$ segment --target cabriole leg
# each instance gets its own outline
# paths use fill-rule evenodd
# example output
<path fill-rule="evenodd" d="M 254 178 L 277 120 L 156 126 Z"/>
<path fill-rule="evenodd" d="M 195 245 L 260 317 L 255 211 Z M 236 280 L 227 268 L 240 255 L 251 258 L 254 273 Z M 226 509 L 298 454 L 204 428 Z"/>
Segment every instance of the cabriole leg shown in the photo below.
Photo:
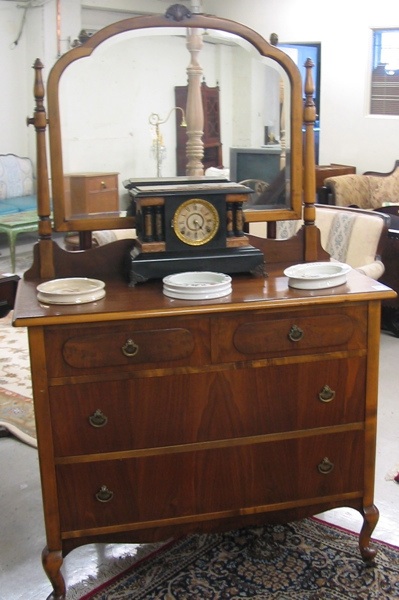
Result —
<path fill-rule="evenodd" d="M 49 579 L 53 587 L 53 592 L 48 596 L 47 600 L 64 600 L 66 591 L 65 582 L 60 570 L 63 562 L 63 559 L 61 551 L 49 551 L 47 546 L 43 549 L 42 556 L 42 564 L 47 576 Z"/>
<path fill-rule="evenodd" d="M 359 537 L 359 544 L 360 552 L 364 562 L 372 564 L 376 555 L 377 551 L 376 549 L 370 547 L 370 541 L 372 533 L 376 526 L 379 518 L 379 511 L 375 505 L 372 505 L 363 509 L 363 517 L 364 519 L 362 528 Z"/>

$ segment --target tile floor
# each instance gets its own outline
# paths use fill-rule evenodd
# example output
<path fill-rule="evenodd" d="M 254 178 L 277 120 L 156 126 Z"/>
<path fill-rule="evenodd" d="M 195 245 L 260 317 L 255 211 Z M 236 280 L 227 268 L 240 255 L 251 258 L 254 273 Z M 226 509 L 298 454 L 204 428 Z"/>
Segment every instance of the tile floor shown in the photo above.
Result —
<path fill-rule="evenodd" d="M 0 438 L 0 470 L 1 476 L 0 501 L 0 600 L 44 600 L 52 590 L 41 566 L 41 552 L 45 544 L 45 535 L 41 504 L 40 481 L 37 451 L 11 437 Z M 375 502 L 380 511 L 380 519 L 372 537 L 399 546 L 399 484 L 387 479 L 387 475 L 399 468 L 399 407 L 397 367 L 399 363 L 399 339 L 382 331 L 380 362 L 377 456 Z M 99 545 L 77 548 L 66 557 L 62 570 L 69 586 L 75 584 L 91 574 L 95 575 L 99 566 L 128 553 L 134 553 L 136 547 L 132 545 Z M 342 508 L 323 513 L 322 518 L 358 533 L 363 519 L 356 511 Z M 0 252 L 4 255 L 4 246 L 0 243 Z"/>

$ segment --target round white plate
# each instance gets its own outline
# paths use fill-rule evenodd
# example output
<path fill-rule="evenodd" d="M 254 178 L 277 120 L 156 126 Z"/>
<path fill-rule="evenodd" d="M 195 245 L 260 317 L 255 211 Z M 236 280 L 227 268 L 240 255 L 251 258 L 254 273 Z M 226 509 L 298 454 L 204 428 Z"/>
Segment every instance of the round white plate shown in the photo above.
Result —
<path fill-rule="evenodd" d="M 295 265 L 285 269 L 284 273 L 289 279 L 287 284 L 291 287 L 301 289 L 320 289 L 332 287 L 344 284 L 347 279 L 347 275 L 351 269 L 349 265 L 337 262 L 316 262 L 314 263 L 306 263 Z"/>
<path fill-rule="evenodd" d="M 52 304 L 78 304 L 92 302 L 100 299 L 105 296 L 105 283 L 100 280 L 88 278 L 63 278 L 45 282 L 37 286 L 37 296 L 39 301 Z"/>
<path fill-rule="evenodd" d="M 210 272 L 187 272 L 167 276 L 163 280 L 164 285 L 163 292 L 166 296 L 174 298 L 192 300 L 211 299 L 221 297 L 230 294 L 232 289 L 231 282 L 232 280 L 230 276 L 222 273 Z"/>
<path fill-rule="evenodd" d="M 229 286 L 229 287 L 222 290 L 209 291 L 203 292 L 205 291 L 194 293 L 187 293 L 185 290 L 181 291 L 174 289 L 170 289 L 164 288 L 163 291 L 164 295 L 171 298 L 187 300 L 203 300 L 214 299 L 222 297 L 227 295 L 231 293 L 233 287 Z"/>
<path fill-rule="evenodd" d="M 230 283 L 232 280 L 230 276 L 222 273 L 203 271 L 196 271 L 192 272 L 186 272 L 170 275 L 163 278 L 163 283 L 169 287 L 184 288 L 204 287 L 213 288 Z"/>

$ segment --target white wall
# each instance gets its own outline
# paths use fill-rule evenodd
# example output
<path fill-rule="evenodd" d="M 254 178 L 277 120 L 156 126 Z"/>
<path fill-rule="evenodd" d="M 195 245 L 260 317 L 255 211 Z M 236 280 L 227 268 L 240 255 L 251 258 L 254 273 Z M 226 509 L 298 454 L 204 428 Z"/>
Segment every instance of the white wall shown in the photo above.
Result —
<path fill-rule="evenodd" d="M 2 79 L 2 92 L 0 96 L 0 153 L 13 153 L 30 157 L 35 161 L 36 146 L 34 126 L 27 126 L 26 119 L 33 116 L 35 104 L 33 93 L 34 81 L 34 72 L 32 68 L 38 57 L 44 65 L 43 74 L 45 80 L 49 70 L 58 57 L 59 53 L 56 23 L 56 0 L 51 0 L 25 10 L 19 2 L 0 1 L 0 71 Z M 80 0 L 68 0 L 68 14 L 74 13 L 74 30 L 76 27 L 76 17 L 80 15 Z M 61 52 L 65 50 L 65 42 L 62 42 Z M 20 37 L 18 44 L 13 43 Z"/>
<path fill-rule="evenodd" d="M 399 28 L 399 2 L 395 0 L 335 0 L 328 3 L 317 0 L 302 2 L 295 0 L 204 0 L 206 12 L 236 20 L 256 30 L 268 40 L 273 32 L 278 34 L 280 42 L 321 42 L 321 93 L 320 165 L 334 162 L 355 165 L 360 173 L 366 170 L 388 171 L 392 169 L 395 160 L 399 158 L 399 117 L 381 117 L 367 114 L 370 90 L 371 28 Z"/>
<path fill-rule="evenodd" d="M 0 69 L 2 84 L 2 90 L 0 94 L 0 154 L 8 152 L 25 155 L 29 155 L 28 137 L 27 133 L 26 118 L 28 114 L 28 97 L 33 88 L 32 72 L 28 74 L 28 70 L 31 65 L 27 65 L 26 34 L 22 35 L 17 44 L 13 43 L 17 40 L 24 12 L 22 9 L 17 9 L 14 3 L 0 1 Z"/>
<path fill-rule="evenodd" d="M 399 27 L 399 2 L 395 0 L 364 1 L 360 0 L 330 2 L 330 11 L 317 0 L 309 0 L 305 3 L 291 0 L 203 0 L 204 11 L 239 21 L 256 30 L 268 39 L 272 32 L 278 33 L 280 42 L 322 42 L 320 163 L 339 162 L 356 165 L 359 173 L 368 169 L 388 171 L 399 156 L 399 117 L 368 116 L 368 104 L 370 80 L 371 27 Z M 44 77 L 57 57 L 57 44 L 55 14 L 55 0 L 46 1 L 42 7 L 29 9 L 24 30 L 17 47 L 12 49 L 12 43 L 17 37 L 23 13 L 17 2 L 0 1 L 0 66 L 3 84 L 0 102 L 0 151 L 34 156 L 33 144 L 34 132 L 32 127 L 26 128 L 26 117 L 33 113 L 33 72 L 31 68 L 35 58 L 40 57 L 45 64 Z M 173 1 L 161 0 L 85 0 L 84 5 L 102 5 L 112 9 L 164 11 Z M 67 39 L 79 34 L 80 0 L 61 0 L 62 12 L 62 50 L 67 43 Z"/>

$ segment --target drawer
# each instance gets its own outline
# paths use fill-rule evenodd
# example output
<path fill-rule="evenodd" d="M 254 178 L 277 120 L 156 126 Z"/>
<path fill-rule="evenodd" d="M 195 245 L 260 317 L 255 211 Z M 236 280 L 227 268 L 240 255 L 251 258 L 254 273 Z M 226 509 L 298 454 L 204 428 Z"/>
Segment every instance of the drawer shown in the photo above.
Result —
<path fill-rule="evenodd" d="M 367 309 L 363 304 L 342 309 L 328 308 L 318 311 L 314 309 L 285 311 L 282 317 L 279 313 L 269 312 L 254 314 L 239 314 L 217 319 L 213 331 L 215 337 L 213 347 L 213 358 L 215 362 L 279 356 L 336 351 L 351 349 L 365 349 L 367 341 Z"/>
<path fill-rule="evenodd" d="M 54 449 L 56 456 L 66 456 L 178 445 L 199 442 L 253 436 L 364 421 L 365 375 L 365 357 L 267 367 L 153 377 L 139 377 L 121 381 L 82 383 L 78 385 L 55 386 L 50 388 L 50 406 L 53 429 Z"/>
<path fill-rule="evenodd" d="M 106 190 L 103 190 L 96 192 L 89 193 L 86 199 L 86 206 L 87 212 L 108 212 L 117 211 L 119 208 L 119 199 L 116 191 Z"/>
<path fill-rule="evenodd" d="M 89 193 L 95 192 L 99 192 L 116 191 L 118 184 L 116 175 L 102 175 L 100 176 L 92 177 L 88 177 L 86 181 L 86 186 Z"/>
<path fill-rule="evenodd" d="M 45 331 L 45 339 L 48 369 L 51 377 L 79 374 L 83 375 L 113 373 L 120 369 L 124 371 L 151 368 L 162 368 L 191 365 L 200 365 L 210 361 L 210 340 L 208 319 L 187 319 L 177 320 L 169 319 L 156 319 L 116 322 L 110 325 L 49 327 Z"/>
<path fill-rule="evenodd" d="M 121 460 L 59 465 L 56 469 L 61 526 L 62 531 L 72 531 L 117 525 L 183 517 L 194 517 L 200 520 L 202 515 L 230 516 L 254 509 L 260 512 L 265 505 L 308 500 L 314 498 L 325 498 L 332 494 L 363 493 L 363 431 L 349 432 L 269 443 L 210 449 L 193 452 L 174 453 Z"/>

